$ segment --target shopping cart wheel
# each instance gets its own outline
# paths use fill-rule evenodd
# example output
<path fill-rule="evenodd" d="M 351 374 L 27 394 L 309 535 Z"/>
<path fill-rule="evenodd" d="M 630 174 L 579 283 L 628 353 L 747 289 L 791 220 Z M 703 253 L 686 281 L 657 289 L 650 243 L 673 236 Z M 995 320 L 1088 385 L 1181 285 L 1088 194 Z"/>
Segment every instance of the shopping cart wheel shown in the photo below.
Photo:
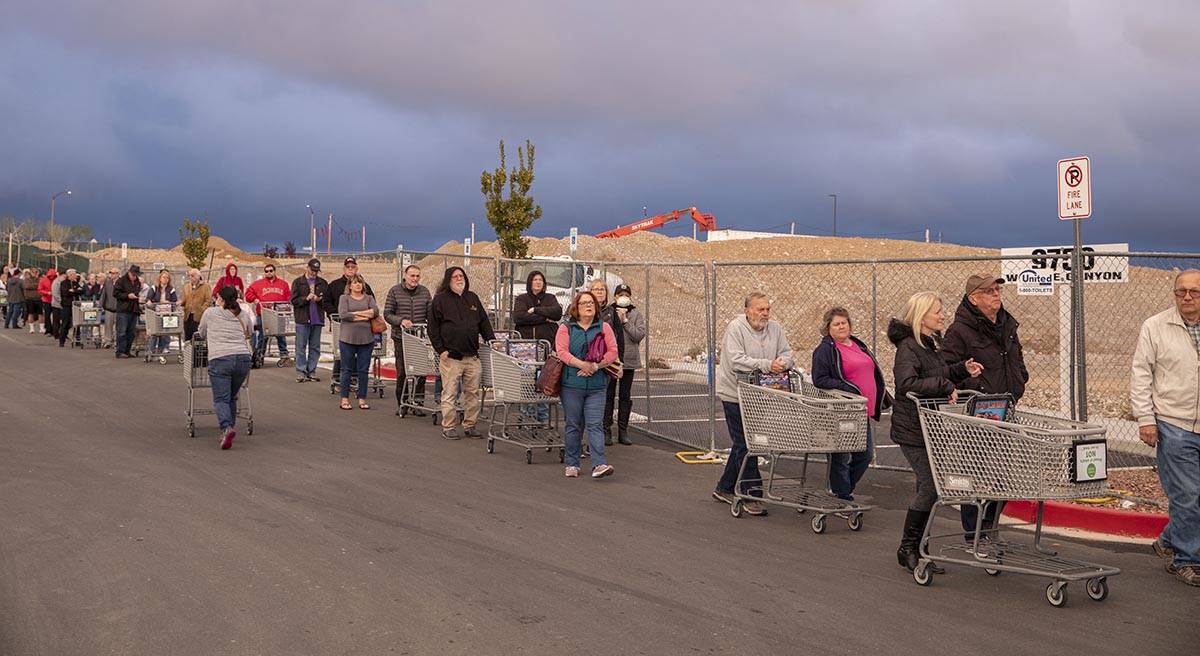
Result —
<path fill-rule="evenodd" d="M 1001 575 L 1001 570 L 989 568 L 985 568 L 984 570 L 986 574 L 993 577 Z"/>
<path fill-rule="evenodd" d="M 1057 608 L 1065 606 L 1067 602 L 1067 592 L 1066 588 L 1067 584 L 1065 581 L 1056 581 L 1049 584 L 1046 589 L 1046 599 L 1052 606 Z"/>
<path fill-rule="evenodd" d="M 526 463 L 531 465 L 533 462 L 532 450 L 527 450 L 526 453 Z"/>
<path fill-rule="evenodd" d="M 824 532 L 826 527 L 825 516 L 826 515 L 816 514 L 811 521 L 811 527 L 814 533 L 820 534 Z"/>
<path fill-rule="evenodd" d="M 247 435 L 253 435 L 254 431 L 254 425 L 253 420 L 248 420 L 247 427 Z"/>
<path fill-rule="evenodd" d="M 565 463 L 565 449 L 560 448 L 559 451 L 559 457 L 560 463 Z"/>
<path fill-rule="evenodd" d="M 860 512 L 854 512 L 848 519 L 848 525 L 851 531 L 860 531 L 863 525 L 863 514 Z"/>
<path fill-rule="evenodd" d="M 929 561 L 922 559 L 918 564 L 913 571 L 913 578 L 920 586 L 929 586 L 932 582 L 933 578 L 933 574 L 929 567 Z"/>
<path fill-rule="evenodd" d="M 189 423 L 187 427 L 188 431 L 188 438 L 195 438 L 195 426 L 193 423 Z"/>
<path fill-rule="evenodd" d="M 489 438 L 486 443 L 486 453 L 493 454 L 495 450 L 495 445 L 493 439 Z"/>
<path fill-rule="evenodd" d="M 184 358 L 182 354 L 181 353 L 178 357 L 177 355 L 177 363 L 182 364 L 184 360 Z"/>
<path fill-rule="evenodd" d="M 331 383 L 330 386 L 330 391 L 331 395 L 333 395 L 337 393 L 337 384 L 335 383 Z"/>
<path fill-rule="evenodd" d="M 378 388 L 378 396 L 381 400 L 382 399 L 384 398 L 385 392 L 383 387 Z"/>
<path fill-rule="evenodd" d="M 1103 601 L 1108 595 L 1109 590 L 1106 577 L 1100 577 L 1098 578 L 1088 579 L 1086 583 L 1086 590 L 1089 597 L 1096 601 Z"/>

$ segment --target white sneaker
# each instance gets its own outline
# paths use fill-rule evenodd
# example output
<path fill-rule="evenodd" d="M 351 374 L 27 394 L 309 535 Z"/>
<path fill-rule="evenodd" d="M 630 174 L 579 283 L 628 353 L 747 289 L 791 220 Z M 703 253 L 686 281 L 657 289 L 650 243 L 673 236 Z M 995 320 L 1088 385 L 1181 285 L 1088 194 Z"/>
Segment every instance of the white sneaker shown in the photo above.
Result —
<path fill-rule="evenodd" d="M 41 334 L 45 334 L 46 332 L 45 325 L 43 324 L 39 324 Z"/>
<path fill-rule="evenodd" d="M 31 334 L 35 334 L 35 324 L 30 323 L 28 327 L 30 331 L 27 331 Z"/>

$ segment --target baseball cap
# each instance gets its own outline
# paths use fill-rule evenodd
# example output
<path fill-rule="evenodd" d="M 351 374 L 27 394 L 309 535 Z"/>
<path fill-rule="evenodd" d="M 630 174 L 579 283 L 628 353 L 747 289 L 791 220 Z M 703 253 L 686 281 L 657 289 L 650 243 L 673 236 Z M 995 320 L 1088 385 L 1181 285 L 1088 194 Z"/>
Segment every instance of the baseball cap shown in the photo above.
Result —
<path fill-rule="evenodd" d="M 135 274 L 139 275 L 141 274 L 141 270 L 139 265 L 135 264 L 129 266 L 129 271 Z"/>
<path fill-rule="evenodd" d="M 632 291 L 629 285 L 624 283 L 621 283 L 615 287 L 613 294 L 615 296 L 623 294 L 627 294 L 632 296 Z"/>
<path fill-rule="evenodd" d="M 994 282 L 999 285 L 1004 285 L 1005 279 L 985 273 L 971 275 L 967 280 L 965 286 L 965 295 L 969 295 L 979 289 L 989 285 Z"/>
<path fill-rule="evenodd" d="M 355 258 L 351 256 L 346 258 L 343 263 L 344 267 L 352 264 L 357 265 L 357 262 Z"/>
<path fill-rule="evenodd" d="M 320 271 L 321 265 L 320 261 L 316 258 L 312 258 L 307 262 L 307 266 L 315 271 Z"/>

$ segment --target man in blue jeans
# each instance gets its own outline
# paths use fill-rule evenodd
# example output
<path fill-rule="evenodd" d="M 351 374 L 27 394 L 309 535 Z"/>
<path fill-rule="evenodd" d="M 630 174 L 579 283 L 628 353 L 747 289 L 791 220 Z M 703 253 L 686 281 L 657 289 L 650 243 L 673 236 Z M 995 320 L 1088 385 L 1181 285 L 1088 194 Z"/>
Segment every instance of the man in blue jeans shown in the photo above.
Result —
<path fill-rule="evenodd" d="M 328 291 L 328 283 L 319 276 L 321 265 L 319 259 L 313 258 L 307 262 L 305 273 L 295 279 L 291 285 L 291 303 L 294 309 L 295 329 L 295 355 L 296 383 L 320 380 L 315 375 L 320 356 L 321 335 L 323 323 L 322 303 Z"/>
<path fill-rule="evenodd" d="M 141 271 L 139 266 L 135 264 L 130 266 L 126 274 L 114 283 L 113 292 L 116 310 L 116 325 L 117 329 L 115 358 L 132 358 L 131 349 L 136 333 L 138 317 L 141 311 L 139 299 L 142 288 L 140 277 Z"/>
<path fill-rule="evenodd" d="M 749 374 L 755 371 L 777 373 L 791 369 L 795 363 L 782 326 L 770 318 L 770 303 L 766 295 L 760 292 L 752 292 L 744 299 L 744 314 L 732 320 L 725 331 L 716 380 L 716 393 L 721 400 L 732 445 L 724 471 L 711 495 L 716 501 L 732 504 L 736 499 L 734 491 L 738 480 L 738 474 L 747 455 L 747 450 L 737 392 L 737 374 Z M 746 464 L 740 492 L 757 497 L 762 497 L 762 482 L 756 458 L 751 458 Z M 768 513 L 760 501 L 743 502 L 743 509 L 749 515 L 760 516 Z"/>
<path fill-rule="evenodd" d="M 1132 365 L 1131 380 L 1131 409 L 1138 422 L 1140 438 L 1148 445 L 1155 448 L 1160 481 L 1169 501 L 1168 524 L 1152 546 L 1155 553 L 1166 561 L 1166 571 L 1188 585 L 1200 587 L 1200 269 L 1182 271 L 1175 279 L 1173 290 L 1175 307 L 1147 319 L 1142 326 Z"/>

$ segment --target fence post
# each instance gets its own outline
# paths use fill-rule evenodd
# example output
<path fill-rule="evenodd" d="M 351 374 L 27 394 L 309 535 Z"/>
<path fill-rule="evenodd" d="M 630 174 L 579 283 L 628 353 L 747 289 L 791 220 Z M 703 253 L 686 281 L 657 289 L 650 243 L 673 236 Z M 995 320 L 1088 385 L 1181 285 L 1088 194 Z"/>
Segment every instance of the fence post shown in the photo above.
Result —
<path fill-rule="evenodd" d="M 1072 267 L 1072 274 L 1073 285 L 1078 284 L 1077 317 L 1077 335 L 1078 345 L 1076 351 L 1076 355 L 1078 359 L 1077 370 L 1078 379 L 1077 386 L 1079 400 L 1077 406 L 1080 421 L 1087 421 L 1088 416 L 1087 366 L 1086 355 L 1085 306 L 1084 308 L 1085 289 L 1081 248 L 1077 247 L 1073 252 L 1073 258 L 1076 262 Z M 1075 220 L 1076 231 L 1079 231 L 1079 220 Z M 1077 236 L 1076 243 L 1080 242 Z"/>
<path fill-rule="evenodd" d="M 646 357 L 645 368 L 646 396 L 646 422 L 647 430 L 652 429 L 652 418 L 653 414 L 651 374 L 652 363 L 651 354 L 651 337 L 653 322 L 651 315 L 652 310 L 650 265 L 646 263 L 644 276 L 645 284 L 645 319 L 647 327 L 646 336 L 644 340 Z M 572 279 L 574 275 L 574 268 L 572 264 Z"/>
<path fill-rule="evenodd" d="M 716 351 L 716 325 L 717 269 L 715 259 L 705 269 L 705 275 L 707 279 L 711 268 L 711 278 L 706 283 L 706 296 L 708 296 L 706 324 L 708 329 L 707 344 L 708 398 L 710 443 L 709 448 L 709 453 L 716 453 L 715 439 L 716 409 L 715 383 Z"/>
<path fill-rule="evenodd" d="M 878 352 L 877 342 L 878 332 L 877 281 L 877 265 L 876 261 L 872 260 L 871 265 L 871 309 L 872 319 L 871 350 L 873 354 Z"/>

